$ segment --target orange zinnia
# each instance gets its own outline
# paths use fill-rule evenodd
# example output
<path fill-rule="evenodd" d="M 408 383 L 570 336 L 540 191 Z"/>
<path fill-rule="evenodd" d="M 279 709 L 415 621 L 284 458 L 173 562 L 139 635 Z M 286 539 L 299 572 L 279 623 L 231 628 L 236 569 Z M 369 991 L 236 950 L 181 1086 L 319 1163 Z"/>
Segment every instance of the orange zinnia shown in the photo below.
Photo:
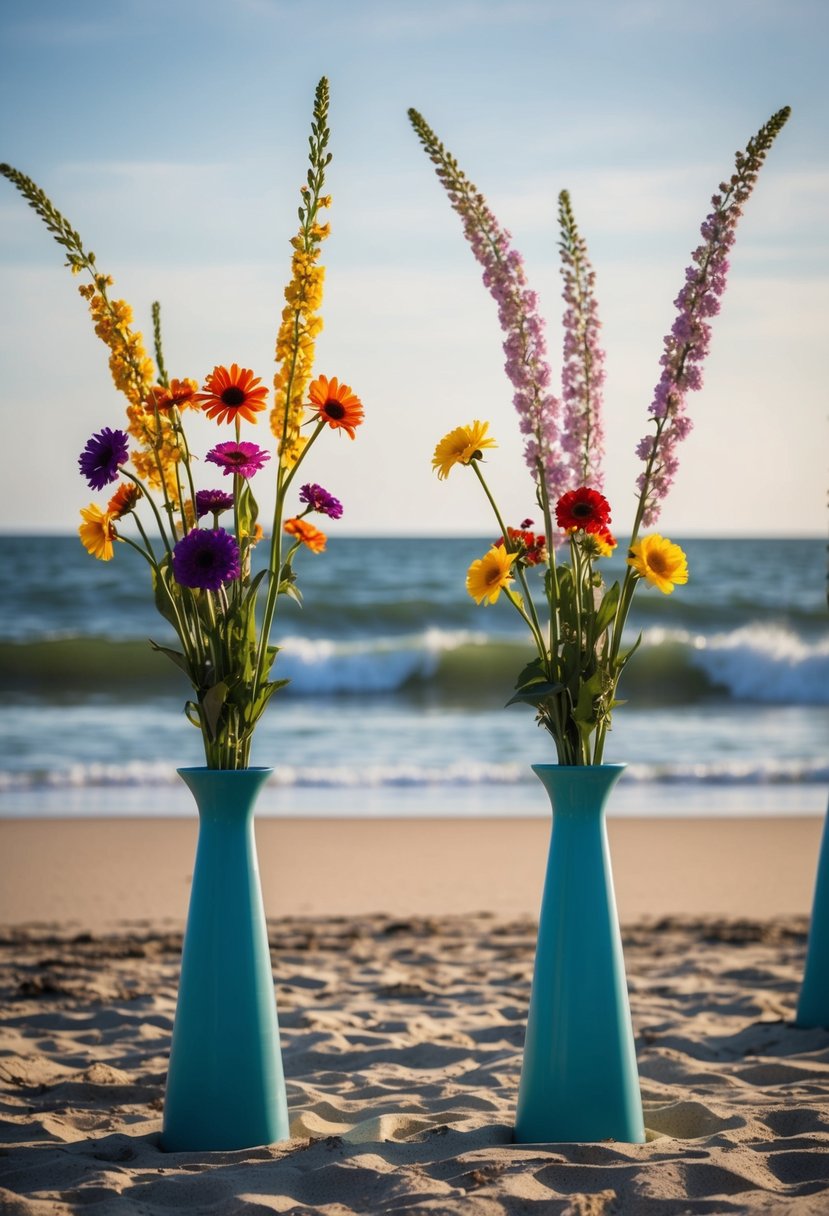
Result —
<path fill-rule="evenodd" d="M 211 374 L 205 379 L 204 392 L 195 395 L 194 400 L 205 403 L 205 412 L 209 418 L 214 418 L 220 423 L 234 421 L 238 416 L 255 423 L 255 413 L 264 410 L 268 389 L 253 372 L 234 363 L 229 369 L 223 366 L 216 366 Z"/>
<path fill-rule="evenodd" d="M 133 511 L 137 501 L 142 492 L 137 485 L 131 482 L 123 482 L 111 498 L 107 506 L 107 513 L 114 519 L 119 519 Z"/>
<path fill-rule="evenodd" d="M 294 517 L 286 521 L 284 525 L 285 532 L 295 537 L 315 553 L 321 553 L 326 547 L 327 538 L 324 533 L 308 522 L 298 517 Z"/>
<path fill-rule="evenodd" d="M 154 385 L 150 390 L 145 403 L 148 409 L 155 409 L 163 413 L 169 412 L 171 407 L 175 406 L 180 410 L 190 407 L 197 408 L 199 399 L 197 395 L 198 385 L 196 381 L 188 378 L 180 380 L 173 378 L 168 386 Z"/>
<path fill-rule="evenodd" d="M 336 376 L 329 381 L 327 377 L 321 375 L 310 384 L 309 392 L 312 405 L 316 407 L 320 419 L 334 429 L 343 428 L 351 439 L 355 439 L 355 428 L 363 422 L 364 414 L 362 403 L 348 385 L 339 383 Z"/>

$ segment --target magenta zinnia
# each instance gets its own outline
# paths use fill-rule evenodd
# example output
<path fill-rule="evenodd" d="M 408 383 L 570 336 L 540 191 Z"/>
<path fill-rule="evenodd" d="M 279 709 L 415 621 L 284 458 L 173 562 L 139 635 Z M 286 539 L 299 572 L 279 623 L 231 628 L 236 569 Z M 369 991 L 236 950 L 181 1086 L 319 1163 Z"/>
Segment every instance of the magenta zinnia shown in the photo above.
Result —
<path fill-rule="evenodd" d="M 233 507 L 234 503 L 233 495 L 219 489 L 196 491 L 196 514 L 199 519 L 210 513 L 217 515 Z"/>
<path fill-rule="evenodd" d="M 182 586 L 197 589 L 216 591 L 224 584 L 240 576 L 240 558 L 238 545 L 235 538 L 222 528 L 213 530 L 194 528 L 177 543 L 173 552 L 172 565 L 174 578 Z"/>
<path fill-rule="evenodd" d="M 343 513 L 343 508 L 341 502 L 321 486 L 314 483 L 307 483 L 301 487 L 299 495 L 300 502 L 307 504 L 311 510 L 325 515 L 332 519 L 340 519 Z"/>
<path fill-rule="evenodd" d="M 226 475 L 237 473 L 241 476 L 248 479 L 261 469 L 270 458 L 269 453 L 254 443 L 243 441 L 239 442 L 229 441 L 218 444 L 206 454 L 205 459 L 219 466 Z"/>

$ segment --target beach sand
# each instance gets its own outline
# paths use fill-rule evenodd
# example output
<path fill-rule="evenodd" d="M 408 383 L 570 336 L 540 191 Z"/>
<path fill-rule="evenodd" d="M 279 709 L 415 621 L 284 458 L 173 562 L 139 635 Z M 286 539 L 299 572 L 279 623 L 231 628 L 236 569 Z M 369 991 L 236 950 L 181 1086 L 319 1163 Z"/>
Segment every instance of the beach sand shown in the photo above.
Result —
<path fill-rule="evenodd" d="M 291 1142 L 236 1152 L 163 1154 L 157 1142 L 196 825 L 189 821 L 1 821 L 0 1212 L 12 1214 L 251 1213 L 421 1213 L 672 1216 L 687 1213 L 826 1213 L 829 1209 L 829 1031 L 793 1026 L 821 823 L 807 820 L 612 820 L 610 832 L 649 1142 L 513 1146 L 512 1128 L 549 824 L 531 820 L 261 820 L 257 827 L 292 1123 Z"/>

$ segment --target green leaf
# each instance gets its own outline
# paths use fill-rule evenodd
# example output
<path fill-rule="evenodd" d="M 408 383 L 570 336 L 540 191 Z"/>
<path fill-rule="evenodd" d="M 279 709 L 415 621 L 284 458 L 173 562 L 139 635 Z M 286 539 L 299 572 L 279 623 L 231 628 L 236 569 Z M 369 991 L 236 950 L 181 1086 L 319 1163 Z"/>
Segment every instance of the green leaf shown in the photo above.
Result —
<path fill-rule="evenodd" d="M 198 706 L 193 700 L 187 700 L 184 705 L 184 713 L 190 723 L 201 730 L 201 719 Z"/>
<path fill-rule="evenodd" d="M 640 633 L 636 641 L 628 651 L 616 658 L 615 665 L 618 673 L 621 671 L 639 647 L 643 639 L 643 635 Z"/>
<path fill-rule="evenodd" d="M 185 655 L 182 653 L 155 643 L 152 639 L 148 639 L 150 645 L 154 651 L 164 654 L 192 680 L 192 676 L 189 663 Z"/>
<path fill-rule="evenodd" d="M 174 609 L 173 593 L 167 581 L 169 570 L 169 559 L 166 558 L 160 563 L 158 573 L 152 569 L 152 581 L 155 605 L 160 614 L 176 627 L 177 619 Z"/>
<path fill-rule="evenodd" d="M 535 657 L 523 668 L 518 677 L 515 684 L 515 688 L 522 688 L 533 681 L 545 679 L 544 666 L 540 657 Z"/>
<path fill-rule="evenodd" d="M 577 702 L 573 710 L 573 718 L 581 729 L 583 724 L 591 724 L 591 730 L 596 724 L 593 701 L 602 693 L 602 683 L 601 672 L 597 671 L 586 681 L 580 687 Z"/>
<path fill-rule="evenodd" d="M 549 698 L 556 695 L 564 690 L 564 685 L 560 683 L 552 683 L 545 681 L 537 681 L 520 689 L 505 703 L 505 707 L 518 703 L 524 703 L 537 706 Z"/>
<path fill-rule="evenodd" d="M 278 594 L 282 595 L 286 595 L 294 600 L 298 604 L 302 607 L 302 594 L 293 579 L 281 582 L 278 589 Z"/>
<path fill-rule="evenodd" d="M 212 739 L 216 738 L 218 724 L 229 690 L 226 681 L 220 681 L 199 696 L 199 704 L 204 717 L 205 724 L 207 728 L 208 736 Z"/>
<path fill-rule="evenodd" d="M 243 602 L 244 607 L 248 607 L 250 603 L 254 600 L 258 591 L 260 585 L 268 573 L 268 569 L 263 569 L 253 577 L 245 594 Z"/>
<path fill-rule="evenodd" d="M 240 535 L 252 536 L 255 523 L 258 517 L 258 505 L 253 495 L 248 482 L 244 480 L 236 502 Z"/>
<path fill-rule="evenodd" d="M 595 619 L 595 634 L 597 639 L 609 626 L 615 615 L 620 595 L 620 585 L 617 580 L 603 598 Z"/>

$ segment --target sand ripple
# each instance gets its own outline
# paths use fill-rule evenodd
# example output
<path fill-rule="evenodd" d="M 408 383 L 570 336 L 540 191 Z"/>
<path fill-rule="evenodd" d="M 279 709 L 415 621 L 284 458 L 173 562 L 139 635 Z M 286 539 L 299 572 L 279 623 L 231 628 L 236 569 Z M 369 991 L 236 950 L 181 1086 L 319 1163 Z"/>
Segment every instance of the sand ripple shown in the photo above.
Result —
<path fill-rule="evenodd" d="M 688 1213 L 825 1214 L 829 1207 L 829 1031 L 796 1029 L 791 1023 L 802 961 L 805 924 L 668 920 L 629 929 L 625 946 L 649 1141 L 641 1147 L 614 1143 L 514 1146 L 511 1137 L 534 942 L 533 924 L 481 916 L 402 920 L 376 916 L 274 921 L 271 932 L 292 1126 L 290 1143 L 228 1153 L 163 1154 L 158 1146 L 164 1080 L 175 998 L 181 937 L 154 925 L 129 926 L 115 935 L 71 934 L 40 926 L 0 933 L 3 1003 L 0 1058 L 0 1212 L 14 1216 L 62 1216 L 66 1213 L 160 1216 L 183 1209 L 195 1214 L 257 1214 L 462 1213 L 466 1216 L 683 1216 Z"/>

